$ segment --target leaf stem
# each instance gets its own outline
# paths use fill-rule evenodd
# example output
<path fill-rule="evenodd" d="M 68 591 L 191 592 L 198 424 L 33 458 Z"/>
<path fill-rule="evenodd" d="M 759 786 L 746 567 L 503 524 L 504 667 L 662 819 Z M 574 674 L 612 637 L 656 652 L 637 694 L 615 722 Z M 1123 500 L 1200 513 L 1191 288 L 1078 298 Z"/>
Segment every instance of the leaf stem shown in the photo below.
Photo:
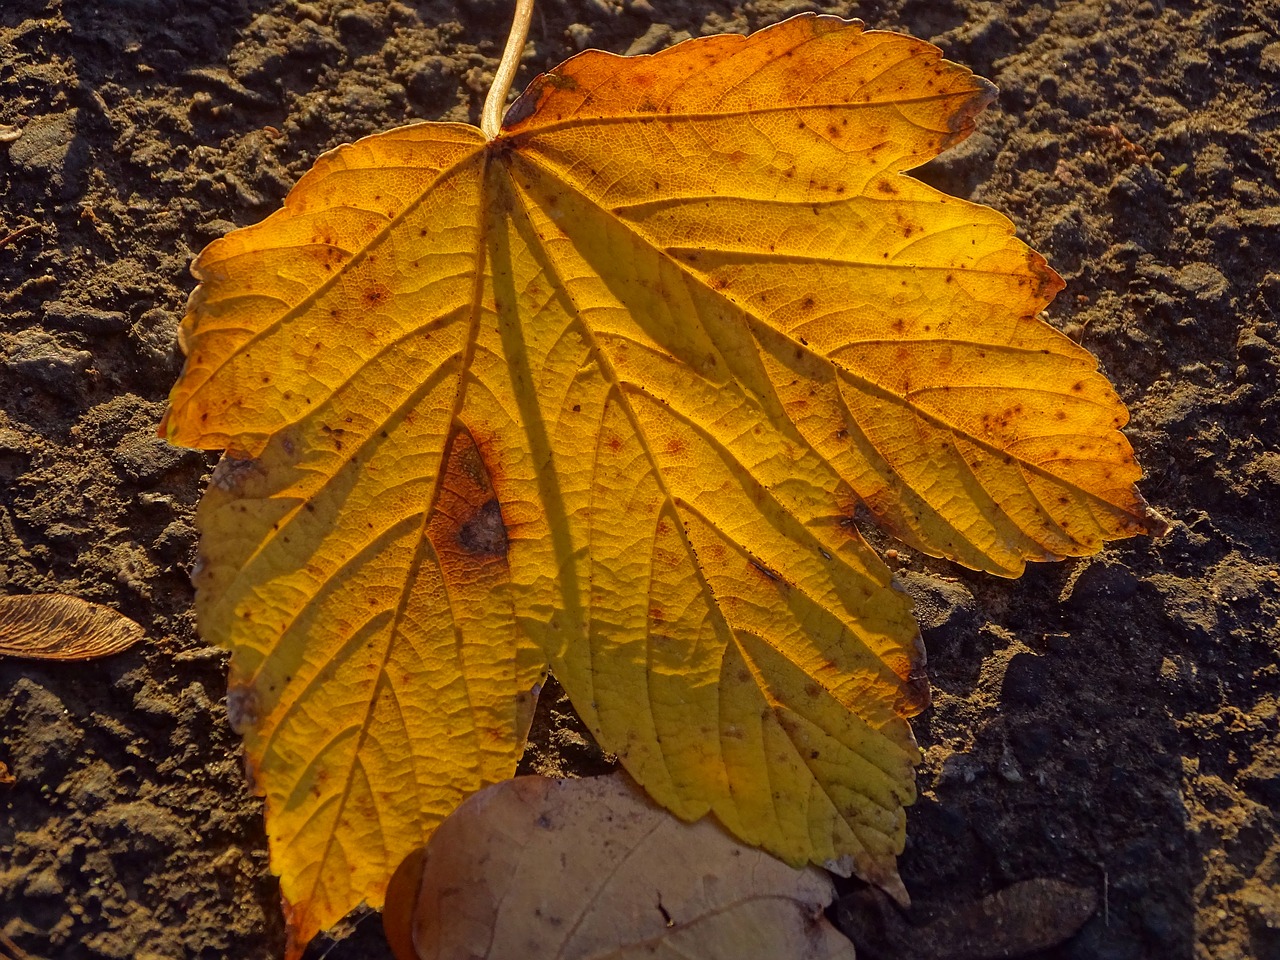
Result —
<path fill-rule="evenodd" d="M 519 65 L 528 34 L 535 0 L 517 0 L 514 21 L 500 62 L 482 111 L 481 130 L 489 140 L 495 139 L 499 134 L 506 100 Z"/>

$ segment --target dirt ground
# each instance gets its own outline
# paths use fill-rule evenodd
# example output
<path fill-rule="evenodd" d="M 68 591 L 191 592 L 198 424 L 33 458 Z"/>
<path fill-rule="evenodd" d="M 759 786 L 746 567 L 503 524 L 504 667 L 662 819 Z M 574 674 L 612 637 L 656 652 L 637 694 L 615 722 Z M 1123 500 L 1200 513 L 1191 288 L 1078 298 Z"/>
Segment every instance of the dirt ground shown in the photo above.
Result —
<path fill-rule="evenodd" d="M 915 723 L 925 758 L 901 871 L 917 905 L 910 922 L 877 922 L 853 883 L 835 919 L 859 940 L 863 955 L 935 960 L 1002 955 L 998 931 L 975 945 L 922 921 L 1025 879 L 1059 878 L 1097 904 L 1080 933 L 1032 955 L 1041 959 L 1280 958 L 1280 439 L 1277 371 L 1280 366 L 1279 3 L 1238 0 L 873 0 L 867 3 L 541 0 L 520 84 L 584 46 L 644 53 L 691 35 L 758 28 L 800 11 L 820 9 L 930 39 L 1002 90 L 968 142 L 918 175 L 1005 212 L 1069 282 L 1047 317 L 1094 352 L 1133 413 L 1128 433 L 1148 474 L 1142 490 L 1173 526 L 1167 538 L 1117 543 L 1094 559 L 1034 567 L 1020 581 L 996 581 L 901 551 L 896 562 L 920 604 L 936 704 Z M 275 882 L 268 872 L 260 803 L 248 794 L 225 711 L 224 657 L 194 636 L 188 575 L 196 544 L 191 518 L 213 460 L 157 441 L 153 430 L 180 365 L 173 337 L 192 283 L 186 267 L 205 242 L 268 214 L 322 150 L 413 119 L 475 119 L 508 23 L 506 0 L 0 0 L 0 423 L 0 593 L 65 592 L 112 605 L 147 627 L 146 644 L 106 661 L 69 665 L 0 661 L 0 758 L 15 780 L 0 787 L 0 928 L 33 958 L 277 958 L 284 944 Z M 533 767 L 582 771 L 599 767 L 560 709 L 544 711 Z M 376 917 L 366 915 L 308 952 L 336 960 L 387 956 Z"/>

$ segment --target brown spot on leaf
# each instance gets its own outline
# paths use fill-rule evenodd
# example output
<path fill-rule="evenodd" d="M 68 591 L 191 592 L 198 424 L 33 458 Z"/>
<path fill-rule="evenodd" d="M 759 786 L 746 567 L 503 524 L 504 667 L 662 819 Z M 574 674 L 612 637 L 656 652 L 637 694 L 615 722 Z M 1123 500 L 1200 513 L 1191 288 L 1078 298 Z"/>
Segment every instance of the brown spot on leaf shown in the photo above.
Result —
<path fill-rule="evenodd" d="M 362 301 L 367 307 L 372 308 L 377 307 L 390 301 L 392 297 L 392 293 L 389 287 L 383 284 L 374 283 L 367 287 L 362 293 L 361 297 Z"/>
<path fill-rule="evenodd" d="M 457 428 L 449 443 L 439 489 L 428 523 L 428 536 L 439 558 L 442 574 L 458 596 L 476 591 L 493 589 L 507 578 L 506 559 L 509 541 L 501 507 L 492 487 L 492 472 L 472 434 L 464 428 Z"/>
<path fill-rule="evenodd" d="M 902 682 L 893 708 L 901 716 L 909 718 L 918 714 L 928 707 L 931 701 L 931 690 L 923 651 L 921 647 L 917 652 L 917 657 L 912 659 L 906 657 L 896 658 L 889 665 Z"/>

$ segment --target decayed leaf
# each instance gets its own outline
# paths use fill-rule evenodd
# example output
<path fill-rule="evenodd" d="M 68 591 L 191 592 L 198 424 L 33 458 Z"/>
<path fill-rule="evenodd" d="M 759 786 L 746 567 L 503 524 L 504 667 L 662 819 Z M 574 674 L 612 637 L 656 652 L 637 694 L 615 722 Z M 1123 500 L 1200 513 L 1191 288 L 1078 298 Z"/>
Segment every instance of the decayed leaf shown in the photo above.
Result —
<path fill-rule="evenodd" d="M 195 264 L 200 285 L 181 329 L 188 360 L 163 429 L 174 443 L 229 451 L 202 505 L 198 615 L 203 636 L 233 651 L 230 703 L 266 797 L 272 856 L 290 911 L 294 948 L 361 900 L 379 905 L 390 870 L 471 790 L 512 773 L 525 720 L 524 694 L 549 662 L 587 724 L 656 800 L 686 820 L 712 812 L 736 835 L 793 863 L 829 863 L 905 896 L 895 869 L 917 753 L 906 719 L 927 702 L 922 653 L 908 603 L 854 526 L 860 505 L 917 548 L 1009 576 L 1031 560 L 1083 554 L 1158 524 L 1132 487 L 1140 472 L 1119 429 L 1127 414 L 1088 353 L 1034 317 L 1062 283 L 1001 216 L 900 175 L 967 135 L 994 90 L 920 41 L 807 14 L 750 36 L 705 37 L 645 58 L 585 52 L 532 84 L 491 143 L 470 125 L 424 123 L 366 139 L 323 156 L 272 218 L 212 243 Z"/>
<path fill-rule="evenodd" d="M 884 895 L 867 887 L 841 898 L 835 909 L 836 921 L 867 954 L 879 957 L 910 957 L 916 960 L 997 960 L 1028 955 L 1055 947 L 1076 934 L 1098 908 L 1096 891 L 1050 878 L 1038 878 L 1017 882 L 977 901 L 913 904 L 910 922 Z"/>
<path fill-rule="evenodd" d="M 0 655 L 42 659 L 77 660 L 107 656 L 123 651 L 142 639 L 144 631 L 140 625 L 109 607 L 62 594 L 33 594 L 0 597 Z"/>
<path fill-rule="evenodd" d="M 829 876 L 814 868 L 798 870 L 764 853 L 738 843 L 713 821 L 683 824 L 649 802 L 624 774 L 598 778 L 560 781 L 526 776 L 490 787 L 466 800 L 437 830 L 421 856 L 411 856 L 388 890 L 387 934 L 399 960 L 474 960 L 519 957 L 529 960 L 575 960 L 645 958 L 720 960 L 765 957 L 775 960 L 854 960 L 854 948 L 821 914 L 835 894 Z"/>

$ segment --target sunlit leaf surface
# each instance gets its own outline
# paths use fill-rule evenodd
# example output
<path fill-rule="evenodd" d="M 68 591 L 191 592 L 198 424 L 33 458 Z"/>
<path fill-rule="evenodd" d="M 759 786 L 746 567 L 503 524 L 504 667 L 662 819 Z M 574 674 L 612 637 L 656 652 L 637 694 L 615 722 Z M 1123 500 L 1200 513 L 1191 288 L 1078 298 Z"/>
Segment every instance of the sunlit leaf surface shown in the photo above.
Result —
<path fill-rule="evenodd" d="M 368 138 L 323 156 L 274 216 L 208 246 L 182 333 L 188 359 L 164 428 L 173 443 L 228 451 L 200 510 L 199 622 L 204 637 L 233 651 L 230 703 L 266 800 L 272 859 L 289 906 L 293 950 L 362 900 L 378 906 L 393 868 L 467 793 L 513 772 L 528 719 L 529 692 L 550 664 L 589 727 L 657 801 L 687 820 L 711 812 L 736 835 L 793 863 L 825 863 L 904 895 L 895 869 L 917 753 L 906 720 L 928 701 L 911 605 L 857 531 L 860 508 L 917 549 L 1010 576 L 1027 561 L 1088 554 L 1104 543 L 1158 526 L 1132 485 L 1141 474 L 1119 429 L 1128 416 L 1088 353 L 1035 317 L 1062 284 L 1001 215 L 901 175 L 966 136 L 994 89 L 922 42 L 808 14 L 750 36 L 705 37 L 644 58 L 585 52 L 532 84 L 492 143 L 470 125 L 423 124 Z"/>

